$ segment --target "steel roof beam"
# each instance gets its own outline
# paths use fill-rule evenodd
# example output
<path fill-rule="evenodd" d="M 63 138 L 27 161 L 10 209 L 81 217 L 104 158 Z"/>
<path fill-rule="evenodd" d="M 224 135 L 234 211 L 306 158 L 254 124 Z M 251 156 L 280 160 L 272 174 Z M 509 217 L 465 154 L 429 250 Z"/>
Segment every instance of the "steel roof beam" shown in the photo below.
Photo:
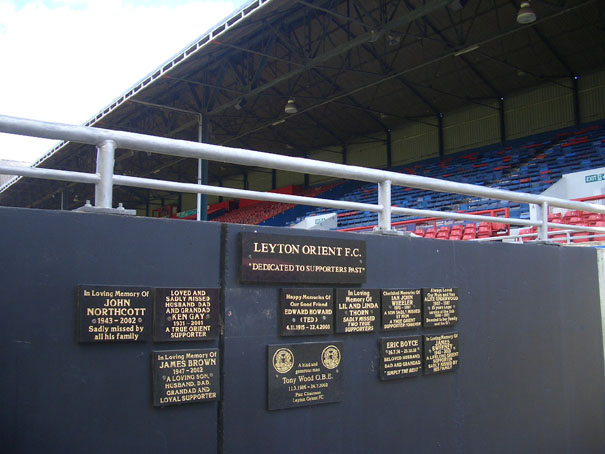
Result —
<path fill-rule="evenodd" d="M 315 9 L 323 12 L 336 18 L 342 19 L 347 22 L 358 24 L 364 28 L 369 30 L 370 28 L 368 25 L 361 21 L 356 20 L 348 16 L 342 15 L 335 12 L 329 9 L 318 6 L 303 0 L 296 0 L 296 2 L 305 6 L 309 8 Z"/>
<path fill-rule="evenodd" d="M 494 85 L 490 83 L 484 75 L 478 70 L 475 67 L 468 59 L 465 55 L 461 55 L 457 57 L 460 58 L 462 62 L 466 64 L 469 68 L 482 83 L 489 88 L 496 97 L 500 98 L 501 94 L 499 90 L 496 89 Z M 438 29 L 434 26 L 430 20 L 424 17 L 422 19 L 430 29 L 442 39 L 445 43 L 455 49 L 455 45 Z M 404 2 L 409 9 L 411 7 L 408 0 L 404 0 Z M 475 19 L 477 15 L 477 9 L 475 12 Z"/>
<path fill-rule="evenodd" d="M 549 41 L 538 29 L 537 24 L 533 24 L 536 26 L 530 27 L 538 37 L 549 51 L 561 65 L 569 75 L 575 75 L 575 73 L 568 63 L 564 60 L 558 52 Z M 518 5 L 514 0 L 510 0 L 509 3 L 514 7 L 515 11 L 518 9 Z"/>
<path fill-rule="evenodd" d="M 254 96 L 287 80 L 318 65 L 334 58 L 369 41 L 370 38 L 374 39 L 375 34 L 369 33 L 365 33 L 350 41 L 329 51 L 319 55 L 308 61 L 308 63 L 268 82 L 244 95 L 244 97 L 249 97 Z M 383 26 L 378 33 L 383 34 L 397 27 L 407 24 L 451 3 L 454 0 L 436 0 L 418 8 L 406 15 L 398 19 Z M 235 105 L 235 100 L 221 105 L 209 113 L 213 114 L 217 114 Z"/>
<path fill-rule="evenodd" d="M 440 113 L 440 110 L 429 100 L 423 95 L 410 83 L 401 75 L 395 75 L 394 79 L 400 82 L 418 98 L 423 103 L 428 107 L 429 107 L 434 114 Z M 391 66 L 384 61 L 383 57 L 378 54 L 375 50 L 373 45 L 364 44 L 362 47 L 365 50 L 375 59 L 379 62 L 385 71 L 385 75 L 393 75 L 393 70 Z"/>
<path fill-rule="evenodd" d="M 561 65 L 570 76 L 572 76 L 576 74 L 569 64 L 565 61 L 559 53 L 545 36 L 539 31 L 537 27 L 532 27 L 532 29 L 549 51 Z"/>

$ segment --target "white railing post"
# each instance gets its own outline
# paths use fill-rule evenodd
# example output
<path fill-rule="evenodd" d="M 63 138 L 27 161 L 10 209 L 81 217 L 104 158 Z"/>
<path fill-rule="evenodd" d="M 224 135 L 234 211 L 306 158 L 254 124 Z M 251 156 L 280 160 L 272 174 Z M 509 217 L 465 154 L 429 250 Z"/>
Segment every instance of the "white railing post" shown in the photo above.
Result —
<path fill-rule="evenodd" d="M 549 207 L 547 202 L 541 202 L 543 203 L 537 206 L 537 212 L 540 219 L 541 223 L 538 227 L 538 241 L 548 241 L 548 217 Z"/>
<path fill-rule="evenodd" d="M 391 231 L 391 180 L 386 180 L 379 183 L 378 186 L 378 202 L 382 207 L 381 211 L 378 214 L 378 229 L 381 231 Z"/>
<path fill-rule="evenodd" d="M 113 187 L 113 183 L 116 143 L 112 140 L 104 140 L 97 148 L 97 155 L 96 172 L 99 177 L 99 181 L 95 186 L 95 207 L 100 208 L 112 208 Z"/>

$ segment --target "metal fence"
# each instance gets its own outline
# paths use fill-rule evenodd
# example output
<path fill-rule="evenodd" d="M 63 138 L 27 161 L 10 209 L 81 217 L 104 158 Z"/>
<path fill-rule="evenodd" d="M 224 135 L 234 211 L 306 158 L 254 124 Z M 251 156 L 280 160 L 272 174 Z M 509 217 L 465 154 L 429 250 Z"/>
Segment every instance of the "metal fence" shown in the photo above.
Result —
<path fill-rule="evenodd" d="M 387 232 L 392 230 L 391 218 L 393 214 L 479 222 L 496 222 L 520 226 L 537 226 L 539 240 L 548 240 L 548 227 L 586 232 L 605 233 L 605 228 L 549 223 L 548 218 L 549 206 L 605 214 L 605 206 L 531 194 L 388 171 L 280 155 L 256 151 L 97 128 L 93 127 L 68 125 L 0 115 L 0 132 L 93 145 L 97 147 L 96 174 L 32 167 L 0 166 L 0 174 L 93 184 L 95 185 L 95 207 L 102 209 L 111 209 L 113 202 L 113 186 L 118 185 L 176 192 L 202 194 L 341 209 L 374 212 L 378 214 L 378 230 Z M 116 148 L 181 157 L 207 160 L 374 183 L 378 185 L 378 204 L 323 199 L 283 194 L 226 188 L 200 184 L 177 182 L 114 174 L 115 152 Z M 392 185 L 522 203 L 535 204 L 538 208 L 539 220 L 484 216 L 460 213 L 397 207 L 392 206 L 391 195 Z"/>

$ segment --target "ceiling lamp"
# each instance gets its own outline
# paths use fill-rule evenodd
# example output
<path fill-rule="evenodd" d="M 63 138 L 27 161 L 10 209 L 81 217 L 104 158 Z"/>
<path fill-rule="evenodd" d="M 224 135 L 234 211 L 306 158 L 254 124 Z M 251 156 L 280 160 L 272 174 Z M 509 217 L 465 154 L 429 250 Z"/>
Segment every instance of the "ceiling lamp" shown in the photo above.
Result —
<path fill-rule="evenodd" d="M 530 2 L 522 2 L 519 11 L 517 15 L 517 22 L 522 25 L 533 23 L 536 19 L 536 14 L 530 6 Z"/>
<path fill-rule="evenodd" d="M 298 109 L 295 103 L 293 98 L 290 98 L 285 106 L 285 110 L 284 108 L 285 113 L 290 114 L 294 114 L 298 112 Z"/>

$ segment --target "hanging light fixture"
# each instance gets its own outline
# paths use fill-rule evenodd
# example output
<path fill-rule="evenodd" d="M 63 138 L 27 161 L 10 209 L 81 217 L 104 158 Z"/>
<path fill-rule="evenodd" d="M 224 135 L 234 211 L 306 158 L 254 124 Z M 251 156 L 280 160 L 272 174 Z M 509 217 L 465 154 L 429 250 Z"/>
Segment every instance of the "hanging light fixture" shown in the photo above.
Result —
<path fill-rule="evenodd" d="M 298 112 L 298 109 L 296 104 L 295 103 L 293 98 L 290 98 L 287 102 L 284 109 L 285 113 L 290 114 L 294 114 Z"/>
<path fill-rule="evenodd" d="M 522 2 L 516 19 L 518 23 L 523 25 L 532 23 L 536 20 L 536 16 L 535 12 L 531 9 L 529 0 L 528 2 Z"/>

